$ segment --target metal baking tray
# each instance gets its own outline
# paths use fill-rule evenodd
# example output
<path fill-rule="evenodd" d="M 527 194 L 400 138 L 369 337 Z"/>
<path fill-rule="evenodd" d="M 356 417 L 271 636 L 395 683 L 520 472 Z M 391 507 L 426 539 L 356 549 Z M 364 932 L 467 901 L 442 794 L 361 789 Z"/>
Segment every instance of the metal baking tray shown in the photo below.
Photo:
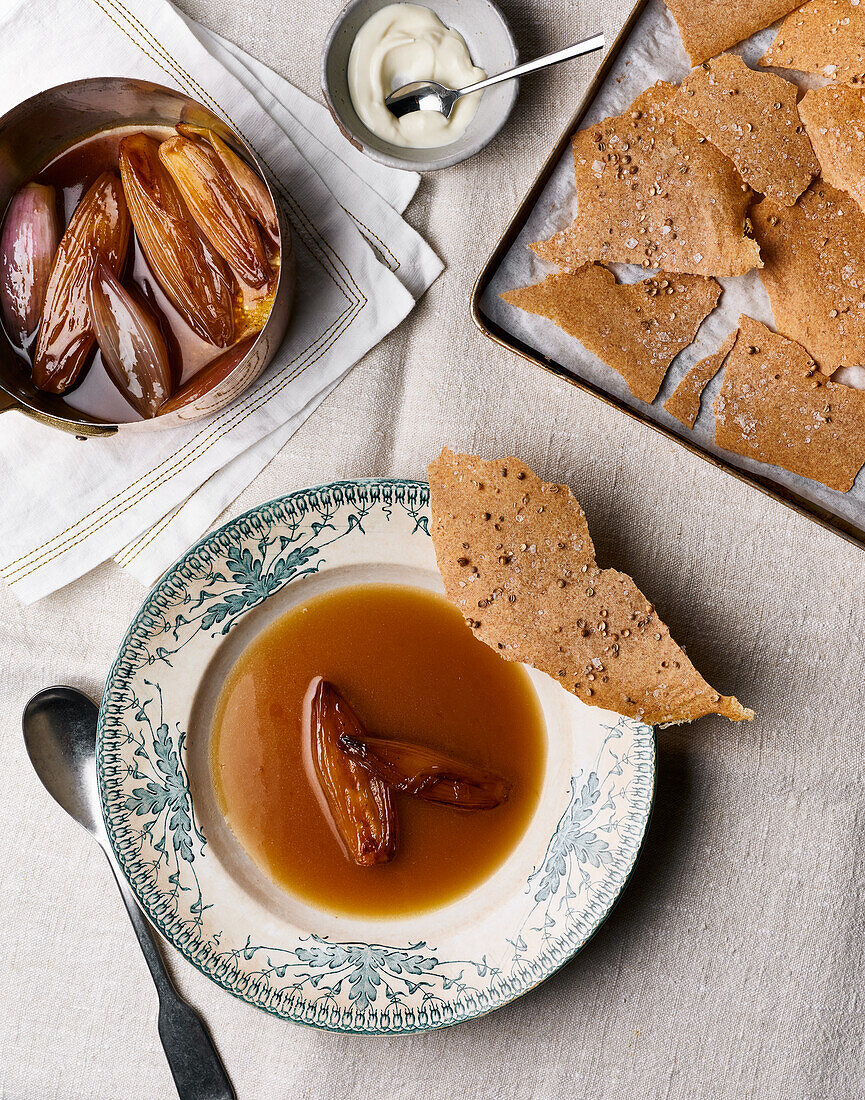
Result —
<path fill-rule="evenodd" d="M 742 470 L 723 458 L 711 453 L 688 436 L 655 421 L 637 409 L 630 407 L 616 395 L 572 373 L 566 366 L 545 354 L 542 348 L 528 344 L 504 329 L 484 312 L 482 301 L 484 293 L 528 220 L 563 155 L 568 151 L 573 133 L 580 128 L 598 93 L 618 63 L 620 53 L 651 0 L 638 0 L 576 109 L 478 276 L 472 291 L 470 301 L 472 319 L 480 331 L 490 339 L 584 391 L 592 393 L 601 400 L 679 444 L 713 465 L 865 550 L 865 521 L 858 523 L 835 513 L 818 502 L 807 499 L 789 487 L 779 484 L 766 475 Z"/>

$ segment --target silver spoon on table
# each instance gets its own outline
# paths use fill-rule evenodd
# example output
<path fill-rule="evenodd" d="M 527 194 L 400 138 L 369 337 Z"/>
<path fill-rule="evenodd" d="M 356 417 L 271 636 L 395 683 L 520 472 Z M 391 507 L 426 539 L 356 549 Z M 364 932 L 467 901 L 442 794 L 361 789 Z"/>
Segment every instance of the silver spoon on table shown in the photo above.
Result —
<path fill-rule="evenodd" d="M 165 967 L 150 926 L 113 855 L 103 821 L 96 771 L 96 736 L 98 709 L 89 698 L 71 687 L 51 687 L 36 694 L 26 705 L 22 720 L 25 743 L 31 761 L 43 785 L 64 810 L 90 833 L 106 853 L 159 996 L 158 1031 L 181 1100 L 235 1100 L 235 1093 L 200 1015 L 181 997 Z"/>
<path fill-rule="evenodd" d="M 396 90 L 386 97 L 385 104 L 397 118 L 416 111 L 437 111 L 449 119 L 458 98 L 483 90 L 491 86 L 603 48 L 605 43 L 603 34 L 597 34 L 567 48 L 520 65 L 461 89 L 454 90 L 434 81 L 421 81 L 409 83 Z"/>

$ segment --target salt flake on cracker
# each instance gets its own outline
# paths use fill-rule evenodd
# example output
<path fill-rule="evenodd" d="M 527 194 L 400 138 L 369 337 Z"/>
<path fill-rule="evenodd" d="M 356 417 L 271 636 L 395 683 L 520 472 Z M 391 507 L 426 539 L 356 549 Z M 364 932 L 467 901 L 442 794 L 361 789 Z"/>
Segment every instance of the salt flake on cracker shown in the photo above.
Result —
<path fill-rule="evenodd" d="M 739 330 L 733 330 L 725 339 L 715 352 L 695 363 L 682 379 L 671 396 L 663 405 L 666 410 L 688 428 L 693 427 L 700 410 L 702 394 L 705 388 L 718 372 L 735 345 Z"/>
<path fill-rule="evenodd" d="M 665 0 L 676 21 L 683 43 L 693 65 L 697 65 L 754 34 L 784 16 L 798 6 L 798 0 L 698 0 Z"/>
<path fill-rule="evenodd" d="M 799 111 L 821 166 L 823 177 L 833 186 L 850 194 L 865 211 L 865 89 L 850 85 L 828 85 L 822 88 L 809 91 L 800 102 Z"/>
<path fill-rule="evenodd" d="M 598 568 L 585 515 L 567 487 L 542 482 L 526 465 L 513 457 L 491 462 L 445 450 L 428 468 L 431 496 L 431 530 L 438 563 L 448 597 L 456 604 L 477 636 L 506 659 L 523 662 L 549 674 L 581 700 L 654 725 L 688 721 L 713 712 L 735 720 L 754 718 L 735 698 L 719 695 L 699 674 L 633 580 L 617 570 Z"/>
<path fill-rule="evenodd" d="M 726 364 L 722 387 L 714 405 L 716 420 L 715 445 L 749 458 L 775 465 L 843 492 L 848 492 L 865 461 L 865 392 L 827 379 L 820 373 L 808 352 L 798 343 L 772 332 L 755 319 L 742 315 L 739 320 L 739 338 Z"/>
<path fill-rule="evenodd" d="M 839 83 L 852 81 L 861 83 L 865 72 L 865 7 L 857 0 L 810 0 L 784 20 L 770 48 L 760 60 L 760 65 L 791 69 L 819 75 Z"/>
<path fill-rule="evenodd" d="M 827 375 L 840 366 L 853 366 L 865 363 L 865 214 L 851 197 L 818 178 L 793 207 L 785 207 L 766 198 L 752 209 L 752 217 L 764 260 L 760 277 L 768 292 L 777 328 L 803 345 Z"/>
<path fill-rule="evenodd" d="M 539 256 L 570 272 L 591 261 L 632 263 L 669 272 L 727 276 L 742 274 L 760 264 L 758 244 L 748 235 L 747 211 L 752 193 L 728 159 L 701 135 L 675 115 L 670 104 L 677 86 L 660 82 L 640 95 L 622 115 L 611 117 L 576 133 L 572 141 L 575 169 L 577 216 L 573 223 L 550 239 L 530 245 Z"/>
<path fill-rule="evenodd" d="M 672 109 L 679 117 L 697 130 L 732 161 L 744 181 L 756 191 L 769 195 L 786 205 L 792 205 L 819 171 L 819 165 L 797 110 L 797 87 L 775 74 L 754 72 L 736 54 L 725 54 L 696 69 L 685 79 L 671 102 Z"/>
<path fill-rule="evenodd" d="M 701 323 L 717 303 L 722 288 L 714 279 L 690 275 L 661 275 L 629 285 L 618 284 L 612 272 L 599 264 L 587 264 L 576 272 L 551 274 L 542 283 L 503 293 L 501 297 L 510 304 L 550 319 L 624 378 L 634 396 L 650 403 L 655 397 L 673 358 L 692 341 Z"/>

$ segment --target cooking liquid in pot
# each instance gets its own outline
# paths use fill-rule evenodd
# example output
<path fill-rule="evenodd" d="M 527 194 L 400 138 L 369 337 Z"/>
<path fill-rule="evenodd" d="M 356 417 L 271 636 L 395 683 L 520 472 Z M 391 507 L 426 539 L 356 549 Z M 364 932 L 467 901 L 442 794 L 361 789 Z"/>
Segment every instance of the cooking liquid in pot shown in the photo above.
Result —
<path fill-rule="evenodd" d="M 103 171 L 118 173 L 119 143 L 127 135 L 144 132 L 162 142 L 176 133 L 173 127 L 136 125 L 105 130 L 70 147 L 55 158 L 37 176 L 35 182 L 52 186 L 57 190 L 59 211 L 64 229 L 82 196 Z M 126 261 L 120 276 L 124 286 L 134 290 L 147 304 L 156 317 L 168 349 L 172 370 L 174 392 L 225 349 L 218 348 L 199 337 L 188 325 L 166 296 L 151 272 L 133 228 Z M 100 420 L 121 423 L 142 420 L 140 414 L 131 406 L 113 383 L 104 366 L 98 346 L 94 344 L 91 365 L 83 371 L 81 380 L 63 394 L 64 401 L 73 408 Z M 18 344 L 4 330 L 3 334 L 22 361 L 22 369 L 29 374 L 35 335 L 25 348 Z"/>

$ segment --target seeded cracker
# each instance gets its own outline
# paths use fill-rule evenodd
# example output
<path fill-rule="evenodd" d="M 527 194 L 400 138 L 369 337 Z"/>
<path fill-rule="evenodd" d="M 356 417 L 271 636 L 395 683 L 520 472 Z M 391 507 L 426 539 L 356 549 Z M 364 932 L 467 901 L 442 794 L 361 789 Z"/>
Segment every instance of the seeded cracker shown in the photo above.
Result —
<path fill-rule="evenodd" d="M 865 88 L 849 85 L 829 85 L 808 92 L 799 103 L 799 112 L 820 162 L 823 178 L 833 186 L 850 194 L 861 208 L 865 211 Z"/>
<path fill-rule="evenodd" d="M 622 376 L 635 396 L 647 402 L 653 400 L 674 357 L 692 341 L 701 323 L 717 303 L 722 289 L 714 279 L 687 275 L 658 276 L 629 285 L 617 284 L 613 273 L 601 265 L 589 264 L 572 273 L 552 273 L 540 284 L 505 292 L 500 296 L 508 303 L 551 320 Z"/>
<path fill-rule="evenodd" d="M 774 333 L 754 319 L 743 315 L 739 320 L 739 337 L 726 365 L 722 388 L 713 406 L 716 418 L 715 444 L 720 447 L 752 459 L 770 463 L 843 492 L 848 492 L 865 460 L 865 391 L 830 381 L 821 374 L 806 350 L 793 341 Z"/>
<path fill-rule="evenodd" d="M 825 374 L 831 374 L 838 366 L 865 364 L 865 215 L 853 199 L 819 179 L 812 184 L 794 207 L 785 207 L 765 198 L 751 210 L 765 265 L 759 275 L 769 295 L 777 328 L 806 347 Z"/>
<path fill-rule="evenodd" d="M 703 390 L 715 376 L 732 350 L 737 340 L 738 330 L 733 330 L 725 339 L 716 351 L 694 364 L 680 382 L 671 396 L 663 405 L 666 410 L 687 427 L 692 428 L 699 414 Z"/>
<path fill-rule="evenodd" d="M 748 237 L 746 216 L 751 194 L 728 159 L 699 133 L 676 117 L 668 104 L 677 86 L 660 82 L 640 95 L 621 116 L 614 116 L 577 133 L 572 140 L 578 213 L 574 223 L 550 239 L 530 245 L 539 256 L 570 272 L 590 261 L 633 263 L 670 272 L 728 276 L 743 274 L 760 263 L 758 245 Z"/>
<path fill-rule="evenodd" d="M 756 191 L 769 195 L 785 205 L 792 205 L 819 171 L 819 165 L 797 110 L 797 87 L 775 74 L 755 72 L 746 65 L 738 55 L 725 54 L 696 69 L 685 79 L 671 102 L 673 112 L 701 133 L 732 161 L 744 181 Z"/>
<path fill-rule="evenodd" d="M 683 43 L 693 65 L 697 65 L 770 25 L 798 6 L 798 0 L 665 0 L 676 21 Z"/>
<path fill-rule="evenodd" d="M 865 7 L 857 0 L 811 0 L 784 20 L 772 45 L 760 60 L 761 65 L 793 69 L 827 77 L 832 81 L 862 83 L 865 72 Z"/>
<path fill-rule="evenodd" d="M 427 468 L 431 492 L 432 536 L 447 595 L 458 606 L 477 636 L 506 659 L 525 662 L 551 675 L 586 704 L 603 707 L 654 725 L 691 720 L 711 712 L 736 720 L 754 717 L 733 698 L 721 696 L 704 681 L 630 577 L 613 569 L 599 570 L 584 513 L 567 487 L 544 483 L 516 458 L 485 462 L 474 456 L 455 455 L 447 449 Z"/>

